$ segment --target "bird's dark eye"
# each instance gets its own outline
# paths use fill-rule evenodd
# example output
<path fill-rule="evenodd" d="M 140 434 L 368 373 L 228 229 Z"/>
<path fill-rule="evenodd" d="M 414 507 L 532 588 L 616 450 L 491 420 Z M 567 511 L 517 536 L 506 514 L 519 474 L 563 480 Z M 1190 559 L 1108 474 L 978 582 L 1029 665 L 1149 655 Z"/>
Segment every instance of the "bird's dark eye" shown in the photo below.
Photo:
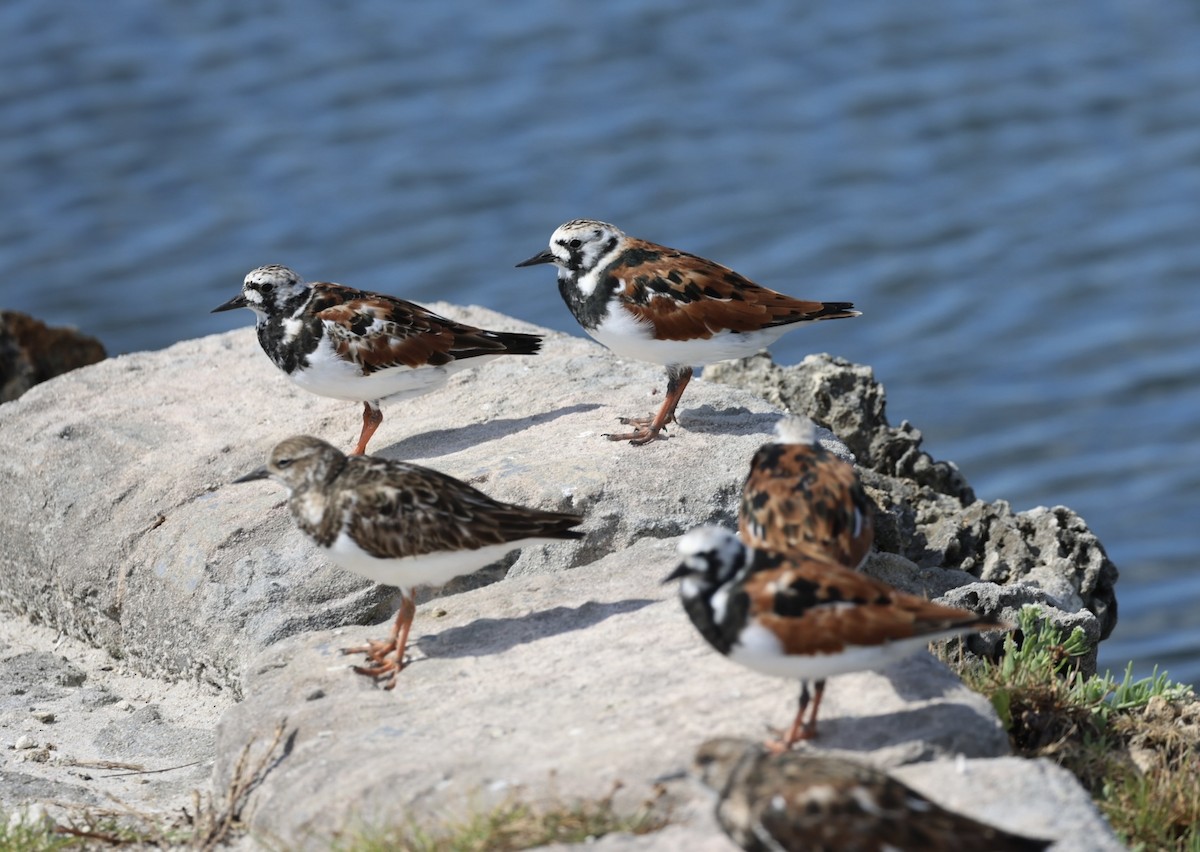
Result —
<path fill-rule="evenodd" d="M 291 465 L 293 460 L 285 457 L 276 460 L 275 465 L 278 468 L 282 469 L 286 468 Z"/>
<path fill-rule="evenodd" d="M 273 283 L 267 282 L 260 285 L 260 293 L 267 294 L 273 291 L 274 287 Z"/>
<path fill-rule="evenodd" d="M 580 239 L 576 238 L 568 241 L 568 247 L 573 249 L 577 249 L 581 247 L 582 243 Z"/>

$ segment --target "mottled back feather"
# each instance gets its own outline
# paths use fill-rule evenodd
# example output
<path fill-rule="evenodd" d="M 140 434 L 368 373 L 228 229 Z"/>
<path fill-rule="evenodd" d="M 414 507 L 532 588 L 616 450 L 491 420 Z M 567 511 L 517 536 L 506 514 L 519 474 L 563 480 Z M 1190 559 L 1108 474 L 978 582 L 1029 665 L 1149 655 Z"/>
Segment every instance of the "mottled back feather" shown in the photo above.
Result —
<path fill-rule="evenodd" d="M 767 755 L 758 746 L 742 741 L 725 738 L 705 742 L 697 752 L 696 763 L 703 781 L 719 793 L 716 816 L 724 831 L 745 850 L 812 850 L 822 852 L 1037 852 L 1050 846 L 1052 841 L 1020 836 L 945 809 L 885 773 L 868 766 L 833 756 L 795 753 Z"/>
<path fill-rule="evenodd" d="M 403 462 L 353 457 L 334 484 L 338 491 L 338 508 L 358 546 L 377 558 L 394 558 L 448 550 L 468 550 L 531 538 L 580 539 L 584 534 L 570 528 L 582 522 L 581 515 L 544 511 L 498 501 L 459 480 L 436 471 Z M 353 514 L 349 511 L 352 501 L 358 504 Z"/>
<path fill-rule="evenodd" d="M 872 646 L 895 640 L 928 635 L 932 637 L 953 630 L 987 629 L 999 626 L 999 620 L 967 610 L 945 606 L 899 590 L 885 583 L 838 564 L 794 554 L 788 556 L 759 550 L 741 586 L 749 599 L 750 615 L 777 634 L 789 654 L 835 653 L 849 646 Z"/>
<path fill-rule="evenodd" d="M 540 349 L 541 337 L 531 334 L 486 331 L 443 317 L 416 304 L 381 294 L 370 293 L 326 282 L 313 284 L 314 292 L 311 309 L 324 326 L 338 354 L 353 361 L 366 374 L 391 367 L 402 366 L 413 368 L 427 365 L 438 366 L 452 361 L 487 355 L 536 353 Z"/>
<path fill-rule="evenodd" d="M 440 472 L 406 462 L 367 456 L 347 456 L 321 439 L 301 435 L 284 440 L 275 446 L 267 466 L 250 478 L 270 476 L 289 489 L 289 508 L 297 525 L 320 546 L 329 547 L 344 532 L 368 555 L 381 559 L 409 557 L 438 552 L 471 550 L 533 538 L 569 540 L 582 538 L 584 534 L 572 528 L 583 522 L 578 514 L 541 510 L 497 501 L 468 484 Z"/>
<path fill-rule="evenodd" d="M 653 323 L 659 338 L 669 340 L 706 339 L 721 331 L 750 332 L 764 328 L 807 321 L 853 317 L 859 315 L 851 303 L 814 301 L 797 299 L 761 286 L 728 268 L 704 258 L 627 236 L 624 250 L 608 268 L 613 276 L 628 264 L 637 263 L 637 274 L 616 282 L 616 295 L 637 319 Z"/>
<path fill-rule="evenodd" d="M 800 552 L 851 567 L 860 566 L 873 544 L 873 506 L 852 466 L 818 444 L 790 444 L 770 443 L 761 447 L 754 456 L 744 487 L 739 513 L 739 534 L 751 546 L 788 552 Z"/>

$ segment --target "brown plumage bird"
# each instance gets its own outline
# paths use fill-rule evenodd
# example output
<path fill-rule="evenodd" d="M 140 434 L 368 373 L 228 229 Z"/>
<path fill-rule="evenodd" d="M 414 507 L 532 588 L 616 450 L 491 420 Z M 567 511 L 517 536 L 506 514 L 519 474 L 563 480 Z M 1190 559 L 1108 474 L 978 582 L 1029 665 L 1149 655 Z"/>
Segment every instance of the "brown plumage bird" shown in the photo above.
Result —
<path fill-rule="evenodd" d="M 438 586 L 495 562 L 515 549 L 531 545 L 583 538 L 583 532 L 573 529 L 584 520 L 577 514 L 547 511 L 501 502 L 450 476 L 413 464 L 367 456 L 347 456 L 321 439 L 299 435 L 276 445 L 266 465 L 234 481 L 241 482 L 271 478 L 289 490 L 288 507 L 296 524 L 331 561 L 345 569 L 379 583 L 400 587 L 403 599 L 389 638 L 345 651 L 368 653 L 369 664 L 355 670 L 383 681 L 391 689 L 401 668 L 415 609 L 412 589 L 417 586 Z"/>
<path fill-rule="evenodd" d="M 265 353 L 293 382 L 312 393 L 338 399 L 363 402 L 363 424 L 354 452 L 361 455 L 383 419 L 381 400 L 417 397 L 443 386 L 452 374 L 468 367 L 479 366 L 504 354 L 530 355 L 539 351 L 542 338 L 532 334 L 488 331 L 445 318 L 414 303 L 329 282 L 306 282 L 289 267 L 268 264 L 246 274 L 241 293 L 213 310 L 213 313 L 248 307 L 256 314 L 256 334 Z"/>
<path fill-rule="evenodd" d="M 549 263 L 557 265 L 559 291 L 573 315 L 588 334 L 620 356 L 666 366 L 668 382 L 665 400 L 654 418 L 620 418 L 633 431 L 606 436 L 641 446 L 658 438 L 662 429 L 675 418 L 675 410 L 692 375 L 692 367 L 751 355 L 775 341 L 786 332 L 808 322 L 860 316 L 851 303 L 801 300 L 770 290 L 711 260 L 626 235 L 612 224 L 580 218 L 561 225 L 551 236 L 549 248 L 519 263 L 518 267 Z"/>
<path fill-rule="evenodd" d="M 767 754 L 757 745 L 729 737 L 707 740 L 697 751 L 694 764 L 701 780 L 717 794 L 716 818 L 723 829 L 735 843 L 748 852 L 975 852 L 1040 852 L 1055 842 L 1017 835 L 945 809 L 886 774 L 869 766 L 830 756 L 797 753 Z"/>
<path fill-rule="evenodd" d="M 792 725 L 782 738 L 767 745 L 777 751 L 787 750 L 799 740 L 817 736 L 816 719 L 828 676 L 877 669 L 924 649 L 930 641 L 974 631 L 1011 628 L 993 617 L 942 605 L 901 591 L 850 568 L 796 553 L 788 554 L 748 547 L 726 529 L 708 525 L 687 532 L 677 546 L 683 562 L 663 581 L 682 580 L 680 589 L 684 608 L 699 631 L 712 646 L 735 662 L 765 674 L 802 681 L 798 710 Z"/>
<path fill-rule="evenodd" d="M 744 542 L 754 547 L 789 552 L 801 552 L 850 567 L 860 568 L 870 551 L 874 535 L 873 507 L 853 466 L 817 443 L 814 424 L 804 417 L 786 417 L 776 425 L 778 440 L 763 445 L 753 457 L 744 487 L 739 513 L 739 532 Z"/>

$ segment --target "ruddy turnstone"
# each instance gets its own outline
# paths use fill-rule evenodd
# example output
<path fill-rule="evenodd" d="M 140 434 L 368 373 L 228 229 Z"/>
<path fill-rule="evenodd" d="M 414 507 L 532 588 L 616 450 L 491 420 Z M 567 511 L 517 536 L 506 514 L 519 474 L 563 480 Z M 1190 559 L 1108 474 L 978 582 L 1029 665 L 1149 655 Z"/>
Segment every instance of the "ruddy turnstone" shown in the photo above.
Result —
<path fill-rule="evenodd" d="M 816 736 L 816 717 L 828 676 L 879 668 L 925 648 L 930 641 L 972 631 L 1009 628 L 994 618 L 966 610 L 944 606 L 899 590 L 845 566 L 797 553 L 790 554 L 748 547 L 727 530 L 711 525 L 690 530 L 677 545 L 683 561 L 664 581 L 681 580 L 681 596 L 685 610 L 706 641 L 731 660 L 765 674 L 801 680 L 798 715 L 784 737 L 767 745 L 774 751 L 787 750 L 799 740 Z M 811 701 L 811 714 L 804 718 Z"/>
<path fill-rule="evenodd" d="M 501 502 L 448 475 L 410 463 L 367 456 L 347 456 L 325 441 L 309 436 L 296 436 L 280 442 L 273 450 L 266 465 L 234 481 L 241 483 L 270 477 L 289 490 L 288 506 L 295 522 L 329 559 L 342 568 L 379 583 L 400 587 L 402 601 L 388 640 L 348 649 L 344 653 L 367 653 L 370 663 L 354 670 L 384 682 L 390 690 L 403 666 L 406 645 L 415 610 L 412 588 L 425 585 L 437 586 L 491 564 L 513 550 L 529 545 L 583 538 L 583 532 L 572 529 L 583 521 L 578 514 L 545 511 Z"/>
<path fill-rule="evenodd" d="M 823 755 L 791 753 L 772 755 L 743 740 L 719 738 L 704 742 L 695 755 L 695 766 L 702 782 L 717 794 L 716 818 L 731 840 L 748 852 L 778 852 L 782 850 L 810 850 L 814 852 L 1036 852 L 1050 846 L 1054 841 L 1019 836 L 945 809 L 881 771 L 852 761 Z"/>
<path fill-rule="evenodd" d="M 668 386 L 662 406 L 654 418 L 621 418 L 620 423 L 634 427 L 632 432 L 608 435 L 609 440 L 628 440 L 637 446 L 654 440 L 674 417 L 677 405 L 692 375 L 692 367 L 751 355 L 803 322 L 860 316 L 851 303 L 800 300 L 763 287 L 725 267 L 701 257 L 631 237 L 609 223 L 582 219 L 564 223 L 551 235 L 550 248 L 516 265 L 522 267 L 553 262 L 558 268 L 558 288 L 566 304 L 587 333 L 620 356 L 667 366 Z"/>
<path fill-rule="evenodd" d="M 752 547 L 789 552 L 799 551 L 846 566 L 861 567 L 871 548 L 874 533 L 872 504 L 852 466 L 817 443 L 814 424 L 805 417 L 785 417 L 776 424 L 777 441 L 763 445 L 753 457 L 743 491 L 739 514 L 739 532 L 743 541 Z"/>
<path fill-rule="evenodd" d="M 242 293 L 214 309 L 214 313 L 245 307 L 255 312 L 258 341 L 269 358 L 299 386 L 321 396 L 364 402 L 362 429 L 353 454 L 364 454 L 370 439 L 383 420 L 380 401 L 416 397 L 441 387 L 454 372 L 485 363 L 503 354 L 531 355 L 539 351 L 543 338 L 531 334 L 487 331 L 451 320 L 408 301 L 327 282 L 307 283 L 288 267 L 269 264 L 252 270 L 244 279 Z"/>

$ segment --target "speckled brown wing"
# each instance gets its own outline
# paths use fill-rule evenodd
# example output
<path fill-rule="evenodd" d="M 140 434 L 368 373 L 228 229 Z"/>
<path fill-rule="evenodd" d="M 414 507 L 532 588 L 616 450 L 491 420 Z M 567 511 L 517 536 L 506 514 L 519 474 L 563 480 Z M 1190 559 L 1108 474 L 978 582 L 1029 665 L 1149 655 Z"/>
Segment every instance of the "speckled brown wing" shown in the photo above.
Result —
<path fill-rule="evenodd" d="M 496 501 L 466 483 L 436 471 L 408 463 L 356 456 L 350 459 L 338 480 L 340 512 L 350 535 L 362 550 L 378 558 L 397 558 L 437 552 L 469 550 L 531 538 L 578 539 L 584 534 L 571 528 L 582 522 L 582 517 L 571 513 L 548 512 Z"/>
<path fill-rule="evenodd" d="M 873 540 L 873 507 L 853 467 L 819 445 L 773 443 L 762 446 L 753 458 L 743 492 L 739 515 L 739 530 L 742 540 L 753 547 L 789 552 L 801 552 L 851 567 L 859 566 L 870 550 Z"/>
<path fill-rule="evenodd" d="M 905 818 L 915 819 L 920 811 L 911 810 L 901 785 L 887 783 L 888 777 L 858 765 L 817 757 L 801 760 L 790 759 L 799 756 L 786 754 L 777 759 L 761 753 L 749 759 L 733 779 L 718 804 L 717 817 L 723 828 L 746 850 L 799 849 L 835 852 L 884 852 L 898 827 L 903 831 Z M 928 847 L 929 852 L 947 848 L 941 845 Z"/>
<path fill-rule="evenodd" d="M 325 282 L 312 285 L 315 291 L 311 309 L 322 323 L 336 352 L 359 366 L 364 374 L 399 366 L 414 368 L 442 365 L 457 360 L 485 355 L 508 354 L 533 354 L 540 348 L 541 338 L 535 335 L 486 331 L 448 319 L 411 302 Z"/>
<path fill-rule="evenodd" d="M 943 808 L 884 773 L 867 766 L 831 757 L 799 754 L 766 755 L 760 753 L 739 765 L 716 809 L 719 823 L 743 848 L 752 850 L 797 849 L 838 852 L 1036 852 L 1050 846 L 1050 841 L 1014 835 Z"/>
<path fill-rule="evenodd" d="M 609 273 L 625 284 L 616 293 L 627 309 L 640 321 L 652 323 L 659 339 L 670 340 L 706 339 L 721 331 L 749 332 L 791 323 L 858 316 L 851 303 L 800 300 L 760 286 L 730 269 L 707 259 L 633 238 L 627 238 L 627 247 Z"/>
<path fill-rule="evenodd" d="M 957 629 L 986 629 L 1001 626 L 996 619 L 966 610 L 941 605 L 902 591 L 849 568 L 799 555 L 774 557 L 778 567 L 752 572 L 743 584 L 749 598 L 750 615 L 778 636 L 788 654 L 831 654 L 850 646 L 877 646 L 893 640 L 938 634 Z"/>

